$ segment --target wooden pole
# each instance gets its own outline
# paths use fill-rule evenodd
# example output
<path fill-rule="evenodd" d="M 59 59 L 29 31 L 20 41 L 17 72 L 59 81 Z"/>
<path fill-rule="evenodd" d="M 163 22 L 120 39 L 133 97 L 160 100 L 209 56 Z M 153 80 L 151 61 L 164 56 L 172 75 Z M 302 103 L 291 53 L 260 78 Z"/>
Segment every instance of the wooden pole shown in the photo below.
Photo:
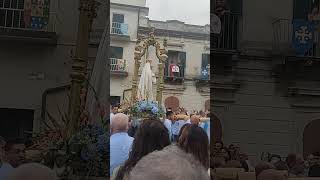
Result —
<path fill-rule="evenodd" d="M 88 56 L 89 32 L 91 28 L 92 19 L 95 9 L 95 0 L 79 0 L 79 10 L 80 12 L 79 17 L 79 21 L 77 38 L 76 49 L 75 55 L 73 59 L 71 76 L 71 85 L 69 106 L 68 117 L 68 125 L 67 140 L 79 129 L 80 107 L 80 92 L 83 87 L 83 84 L 85 80 L 87 71 Z"/>

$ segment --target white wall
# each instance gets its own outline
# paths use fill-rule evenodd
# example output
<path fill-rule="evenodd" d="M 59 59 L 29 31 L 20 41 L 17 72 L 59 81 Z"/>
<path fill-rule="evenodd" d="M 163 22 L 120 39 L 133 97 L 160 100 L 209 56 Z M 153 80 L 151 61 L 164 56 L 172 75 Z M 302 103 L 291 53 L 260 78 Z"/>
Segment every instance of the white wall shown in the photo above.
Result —
<path fill-rule="evenodd" d="M 139 11 L 125 9 L 115 8 L 111 8 L 110 11 L 110 22 L 112 22 L 113 14 L 123 14 L 124 16 L 124 23 L 127 24 L 128 24 L 128 35 L 129 35 L 131 40 L 136 40 L 137 36 L 138 12 Z"/>

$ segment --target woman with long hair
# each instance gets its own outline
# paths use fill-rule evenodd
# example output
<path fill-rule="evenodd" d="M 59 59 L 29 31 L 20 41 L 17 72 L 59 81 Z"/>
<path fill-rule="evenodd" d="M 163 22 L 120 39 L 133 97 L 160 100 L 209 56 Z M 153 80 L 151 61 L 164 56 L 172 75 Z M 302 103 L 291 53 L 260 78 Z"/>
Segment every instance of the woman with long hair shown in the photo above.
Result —
<path fill-rule="evenodd" d="M 200 127 L 196 125 L 189 125 L 191 126 L 187 126 L 182 130 L 181 135 L 178 140 L 178 141 L 177 145 L 186 152 L 192 154 L 195 158 L 199 160 L 203 166 L 207 169 L 209 168 L 209 144 L 208 137 L 205 131 Z"/>
<path fill-rule="evenodd" d="M 125 178 L 140 159 L 150 153 L 156 150 L 162 150 L 162 149 L 170 144 L 169 136 L 167 128 L 164 125 L 161 121 L 157 120 L 147 119 L 149 120 L 144 120 L 140 125 L 135 135 L 130 154 L 128 160 L 123 164 L 125 165 L 121 166 L 116 176 L 115 180 L 122 180 Z"/>

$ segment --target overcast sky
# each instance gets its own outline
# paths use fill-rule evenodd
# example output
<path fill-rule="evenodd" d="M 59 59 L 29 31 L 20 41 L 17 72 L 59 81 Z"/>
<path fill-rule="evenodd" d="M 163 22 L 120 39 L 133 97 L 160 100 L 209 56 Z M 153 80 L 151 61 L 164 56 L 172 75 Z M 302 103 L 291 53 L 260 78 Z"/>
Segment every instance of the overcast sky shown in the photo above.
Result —
<path fill-rule="evenodd" d="M 159 20 L 163 21 L 170 20 L 177 20 L 182 21 L 188 24 L 201 25 L 209 24 L 210 22 L 210 0 L 147 0 L 147 7 L 149 7 L 149 16 L 151 20 Z"/>

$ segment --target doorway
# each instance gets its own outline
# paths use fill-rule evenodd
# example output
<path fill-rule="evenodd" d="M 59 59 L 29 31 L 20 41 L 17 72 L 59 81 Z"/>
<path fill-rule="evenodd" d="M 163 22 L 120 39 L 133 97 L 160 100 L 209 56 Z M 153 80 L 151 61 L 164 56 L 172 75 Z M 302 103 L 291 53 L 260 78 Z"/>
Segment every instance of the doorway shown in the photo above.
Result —
<path fill-rule="evenodd" d="M 34 111 L 35 110 L 18 109 L 0 108 L 0 118 L 1 116 L 0 125 L 0 136 L 4 137 L 5 139 L 10 138 L 21 138 L 25 139 L 29 138 L 32 134 L 33 129 Z"/>

